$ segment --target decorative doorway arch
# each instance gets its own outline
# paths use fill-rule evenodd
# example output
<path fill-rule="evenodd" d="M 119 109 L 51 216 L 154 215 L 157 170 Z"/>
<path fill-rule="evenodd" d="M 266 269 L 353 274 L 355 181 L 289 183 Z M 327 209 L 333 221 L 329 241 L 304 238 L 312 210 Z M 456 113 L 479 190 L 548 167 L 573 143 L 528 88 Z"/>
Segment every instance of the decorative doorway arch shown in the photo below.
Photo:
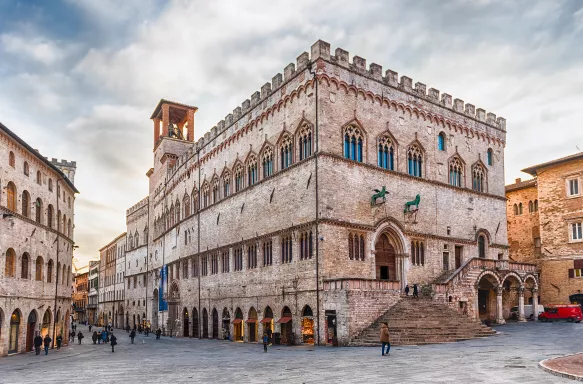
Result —
<path fill-rule="evenodd" d="M 385 221 L 378 227 L 372 240 L 371 250 L 375 257 L 375 278 L 379 280 L 400 281 L 403 288 L 407 283 L 406 278 L 406 273 L 407 243 L 401 230 L 396 224 L 391 221 Z"/>
<path fill-rule="evenodd" d="M 177 329 L 179 318 L 179 314 L 178 310 L 180 302 L 180 294 L 178 285 L 175 280 L 170 287 L 170 293 L 168 301 L 168 327 L 171 333 L 171 335 L 173 331 L 178 331 L 178 327 Z"/>
<path fill-rule="evenodd" d="M 21 317 L 22 317 L 19 309 L 16 309 L 12 314 L 10 320 L 9 348 L 7 353 L 17 353 L 19 348 L 19 339 L 20 333 Z"/>
<path fill-rule="evenodd" d="M 218 339 L 219 335 L 219 317 L 216 308 L 213 308 L 212 313 L 212 338 L 214 339 Z"/>

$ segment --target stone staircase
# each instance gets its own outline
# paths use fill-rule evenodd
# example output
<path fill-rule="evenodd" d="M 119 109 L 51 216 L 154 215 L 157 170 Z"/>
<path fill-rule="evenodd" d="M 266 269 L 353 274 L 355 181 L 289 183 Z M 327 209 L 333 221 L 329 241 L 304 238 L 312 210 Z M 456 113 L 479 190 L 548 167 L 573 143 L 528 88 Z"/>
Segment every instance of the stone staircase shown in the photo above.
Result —
<path fill-rule="evenodd" d="M 419 345 L 459 341 L 489 336 L 496 333 L 492 329 L 473 320 L 442 303 L 429 299 L 421 298 L 417 299 L 403 296 L 398 302 L 368 327 L 350 341 L 350 346 L 376 346 L 380 345 L 379 337 L 381 324 L 388 321 L 392 345 Z"/>

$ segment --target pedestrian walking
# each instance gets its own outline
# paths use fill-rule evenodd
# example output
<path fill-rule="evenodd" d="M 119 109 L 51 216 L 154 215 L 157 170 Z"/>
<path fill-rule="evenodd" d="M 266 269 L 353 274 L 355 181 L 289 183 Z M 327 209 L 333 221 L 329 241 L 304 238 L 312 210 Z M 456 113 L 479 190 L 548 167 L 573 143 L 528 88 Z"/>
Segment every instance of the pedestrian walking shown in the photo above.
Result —
<path fill-rule="evenodd" d="M 69 341 L 72 341 L 73 337 L 73 332 L 72 328 L 69 332 Z"/>
<path fill-rule="evenodd" d="M 127 326 L 126 324 L 126 328 L 125 328 L 127 333 L 129 333 L 130 329 L 129 323 Z"/>
<path fill-rule="evenodd" d="M 98 335 L 96 331 L 94 331 L 92 335 L 92 340 L 94 345 L 95 344 L 97 343 Z"/>
<path fill-rule="evenodd" d="M 410 288 L 407 284 L 404 290 L 407 297 L 408 296 L 410 291 Z"/>
<path fill-rule="evenodd" d="M 269 342 L 269 338 L 267 332 L 264 332 L 263 335 L 263 341 L 264 353 L 268 352 L 267 351 L 267 347 Z"/>
<path fill-rule="evenodd" d="M 112 350 L 112 354 L 114 351 L 114 346 L 117 345 L 117 339 L 112 332 L 110 339 L 110 342 Z"/>
<path fill-rule="evenodd" d="M 58 350 L 60 350 L 62 343 L 62 339 L 63 339 L 61 334 L 60 334 L 56 337 L 57 349 Z"/>
<path fill-rule="evenodd" d="M 159 340 L 161 335 L 161 331 L 159 327 L 156 331 L 156 340 Z"/>
<path fill-rule="evenodd" d="M 381 327 L 380 334 L 380 340 L 382 344 L 382 356 L 389 355 L 390 349 L 390 336 L 388 328 L 388 323 L 384 322 Z M 385 346 L 386 348 L 386 354 L 385 351 Z"/>
<path fill-rule="evenodd" d="M 76 334 L 75 330 L 73 330 L 72 335 L 72 339 L 73 343 L 75 342 Z"/>
<path fill-rule="evenodd" d="M 48 333 L 43 340 L 44 347 L 45 353 L 45 355 L 48 355 L 48 351 L 50 346 L 50 344 L 52 340 L 49 336 Z"/>
<path fill-rule="evenodd" d="M 102 338 L 102 333 L 100 330 L 97 334 L 97 340 L 99 345 L 101 344 Z"/>
<path fill-rule="evenodd" d="M 105 344 L 107 339 L 107 332 L 104 328 L 101 333 L 101 337 L 103 344 Z"/>
<path fill-rule="evenodd" d="M 131 342 L 133 345 L 134 343 L 134 339 L 136 335 L 135 329 L 134 331 L 133 329 L 130 333 L 129 338 L 130 336 Z"/>
<path fill-rule="evenodd" d="M 150 327 L 146 327 L 145 330 L 145 336 L 148 337 L 150 332 Z"/>
<path fill-rule="evenodd" d="M 84 336 L 81 331 L 80 331 L 77 336 L 78 340 L 78 344 L 80 345 Z"/>
<path fill-rule="evenodd" d="M 43 343 L 43 339 L 37 331 L 37 333 L 33 341 L 34 343 L 35 351 L 36 355 L 39 355 L 40 353 L 41 347 Z"/>
<path fill-rule="evenodd" d="M 414 284 L 413 289 L 413 297 L 419 298 L 418 297 L 418 293 L 419 295 L 418 288 L 417 284 Z"/>
<path fill-rule="evenodd" d="M 93 325 L 89 325 L 88 328 L 88 329 L 91 334 L 92 326 Z"/>

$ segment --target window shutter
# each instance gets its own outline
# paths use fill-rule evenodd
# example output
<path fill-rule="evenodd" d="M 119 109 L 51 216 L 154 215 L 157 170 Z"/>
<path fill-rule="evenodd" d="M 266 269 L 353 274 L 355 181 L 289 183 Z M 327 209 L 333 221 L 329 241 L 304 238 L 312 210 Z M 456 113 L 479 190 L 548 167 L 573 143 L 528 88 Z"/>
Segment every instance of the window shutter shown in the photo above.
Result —
<path fill-rule="evenodd" d="M 569 268 L 568 273 L 569 278 L 574 278 L 574 269 L 570 269 Z"/>
<path fill-rule="evenodd" d="M 574 260 L 574 269 L 583 269 L 583 259 L 578 259 L 580 260 Z"/>

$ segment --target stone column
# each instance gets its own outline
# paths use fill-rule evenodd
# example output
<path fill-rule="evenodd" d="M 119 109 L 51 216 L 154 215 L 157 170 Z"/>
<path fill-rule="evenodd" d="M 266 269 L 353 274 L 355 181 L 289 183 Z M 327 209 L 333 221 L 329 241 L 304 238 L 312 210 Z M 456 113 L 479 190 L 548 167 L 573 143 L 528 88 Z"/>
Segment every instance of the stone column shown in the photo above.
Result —
<path fill-rule="evenodd" d="M 496 302 L 497 306 L 496 309 L 496 323 L 499 324 L 505 324 L 505 321 L 503 317 L 503 306 L 502 299 L 503 287 L 501 286 L 497 286 L 499 287 L 496 287 L 497 298 Z"/>
<path fill-rule="evenodd" d="M 538 287 L 537 289 L 536 287 L 532 289 L 532 297 L 533 315 L 534 319 L 537 320 L 538 318 Z"/>
<path fill-rule="evenodd" d="M 473 302 L 474 312 L 474 316 L 475 320 L 480 321 L 479 310 L 478 290 L 479 289 L 476 289 L 476 294 L 474 298 L 474 304 Z"/>
<path fill-rule="evenodd" d="M 518 320 L 520 322 L 525 322 L 524 305 L 524 286 L 520 286 L 518 290 L 519 294 L 518 313 L 519 311 Z"/>

